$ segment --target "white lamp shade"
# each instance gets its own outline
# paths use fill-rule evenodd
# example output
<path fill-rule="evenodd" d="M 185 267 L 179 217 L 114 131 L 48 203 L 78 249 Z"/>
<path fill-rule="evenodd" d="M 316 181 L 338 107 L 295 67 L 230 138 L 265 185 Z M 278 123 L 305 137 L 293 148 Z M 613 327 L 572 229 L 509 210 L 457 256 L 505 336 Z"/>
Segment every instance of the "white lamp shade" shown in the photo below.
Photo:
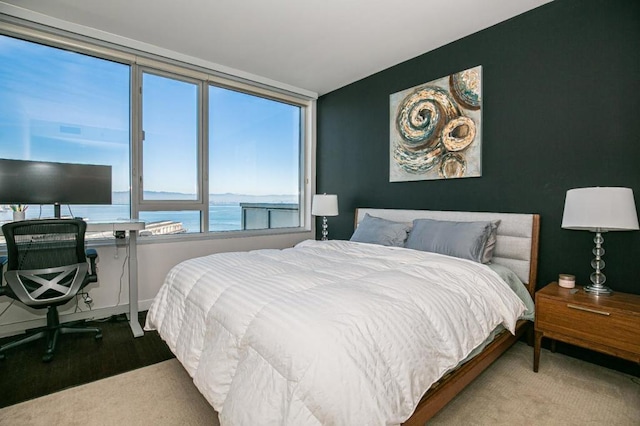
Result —
<path fill-rule="evenodd" d="M 312 205 L 312 215 L 317 216 L 338 216 L 338 202 L 337 195 L 333 194 L 317 194 L 313 196 Z"/>
<path fill-rule="evenodd" d="M 594 232 L 633 230 L 638 230 L 639 226 L 635 202 L 632 189 L 616 187 L 593 187 L 567 190 L 562 223 L 562 228 L 578 230 L 588 230 Z"/>

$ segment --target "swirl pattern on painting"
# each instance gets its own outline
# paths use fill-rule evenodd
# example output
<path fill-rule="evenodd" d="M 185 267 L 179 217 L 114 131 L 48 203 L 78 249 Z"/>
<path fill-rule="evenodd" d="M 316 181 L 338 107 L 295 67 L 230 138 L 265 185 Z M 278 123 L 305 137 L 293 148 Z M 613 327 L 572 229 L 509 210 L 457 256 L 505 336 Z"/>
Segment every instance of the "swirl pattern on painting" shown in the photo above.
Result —
<path fill-rule="evenodd" d="M 453 178 L 464 177 L 468 168 L 466 151 L 476 140 L 478 134 L 477 123 L 469 113 L 481 109 L 481 66 L 450 75 L 442 79 L 444 88 L 434 84 L 422 85 L 408 93 L 398 104 L 395 116 L 395 126 L 398 137 L 392 140 L 392 158 L 396 165 L 405 172 L 414 175 L 421 175 L 437 169 L 437 178 Z"/>

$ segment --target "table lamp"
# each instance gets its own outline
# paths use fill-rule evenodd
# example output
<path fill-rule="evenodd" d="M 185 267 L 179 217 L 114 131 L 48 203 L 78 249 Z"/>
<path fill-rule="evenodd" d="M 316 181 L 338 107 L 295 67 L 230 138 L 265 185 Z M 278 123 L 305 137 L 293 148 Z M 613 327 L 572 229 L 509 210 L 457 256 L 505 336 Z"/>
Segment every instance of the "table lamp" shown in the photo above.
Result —
<path fill-rule="evenodd" d="M 328 233 L 327 216 L 338 216 L 338 204 L 337 195 L 333 194 L 317 194 L 313 196 L 312 205 L 312 215 L 317 216 L 323 216 L 322 231 L 322 241 L 326 241 L 328 238 Z"/>
<path fill-rule="evenodd" d="M 638 230 L 639 226 L 636 208 L 632 189 L 616 187 L 593 187 L 571 189 L 567 191 L 561 228 L 576 230 L 587 230 L 595 233 L 594 242 L 596 247 L 591 251 L 595 256 L 590 265 L 596 270 L 590 276 L 591 284 L 584 287 L 585 291 L 596 295 L 612 293 L 611 289 L 604 285 L 606 278 L 602 271 L 606 263 L 601 259 L 606 250 L 602 247 L 604 240 L 602 233 L 612 231 Z"/>

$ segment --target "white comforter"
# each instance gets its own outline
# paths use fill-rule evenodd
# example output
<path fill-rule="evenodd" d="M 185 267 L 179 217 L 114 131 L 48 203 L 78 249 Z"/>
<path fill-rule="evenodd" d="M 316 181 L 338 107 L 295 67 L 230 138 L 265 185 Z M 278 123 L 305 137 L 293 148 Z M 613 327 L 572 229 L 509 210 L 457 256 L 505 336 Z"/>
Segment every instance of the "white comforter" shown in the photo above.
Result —
<path fill-rule="evenodd" d="M 217 254 L 185 261 L 172 269 L 148 313 L 146 328 L 157 330 L 193 378 L 197 387 L 217 411 L 222 425 L 370 425 L 399 424 L 411 415 L 425 391 L 445 372 L 455 366 L 500 323 L 513 332 L 518 317 L 525 309 L 523 303 L 495 273 L 487 267 L 473 262 L 425 252 L 342 241 L 306 241 L 290 249 Z"/>

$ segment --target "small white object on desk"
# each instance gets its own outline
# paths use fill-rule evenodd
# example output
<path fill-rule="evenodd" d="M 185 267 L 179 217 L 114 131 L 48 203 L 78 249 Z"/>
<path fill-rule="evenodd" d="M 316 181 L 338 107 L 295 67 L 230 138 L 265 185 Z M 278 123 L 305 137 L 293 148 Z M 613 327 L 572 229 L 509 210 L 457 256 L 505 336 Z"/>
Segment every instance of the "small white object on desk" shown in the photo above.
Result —
<path fill-rule="evenodd" d="M 575 286 L 575 277 L 574 275 L 566 274 L 560 274 L 559 277 L 558 284 L 560 287 L 567 288 L 574 288 Z"/>
<path fill-rule="evenodd" d="M 25 220 L 26 209 L 27 210 L 29 206 L 20 204 L 16 204 L 18 205 L 10 205 L 10 207 L 13 212 L 13 221 L 20 221 Z"/>

